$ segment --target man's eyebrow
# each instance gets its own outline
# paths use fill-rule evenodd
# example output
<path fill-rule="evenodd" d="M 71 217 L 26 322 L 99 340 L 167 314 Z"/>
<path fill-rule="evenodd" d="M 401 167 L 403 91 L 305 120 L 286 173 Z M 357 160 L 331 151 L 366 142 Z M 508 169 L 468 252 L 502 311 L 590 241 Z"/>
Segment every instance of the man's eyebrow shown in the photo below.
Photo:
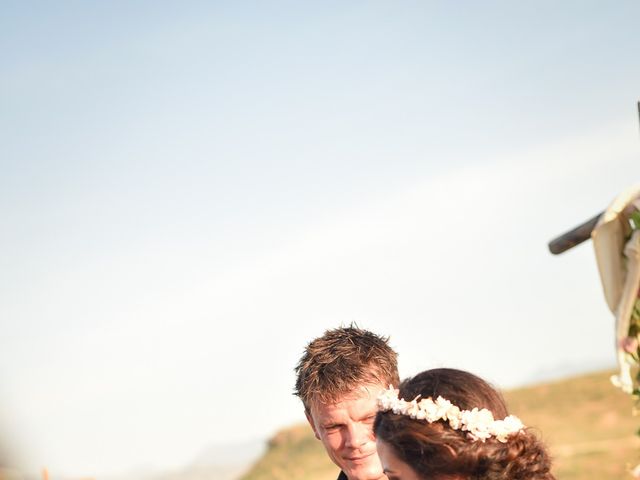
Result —
<path fill-rule="evenodd" d="M 320 423 L 324 426 L 328 426 L 339 425 L 343 423 L 343 422 L 339 420 L 334 420 L 328 419 L 325 421 Z"/>
<path fill-rule="evenodd" d="M 377 412 L 378 411 L 374 411 L 362 415 L 359 419 L 359 420 L 363 420 L 371 418 L 376 416 Z"/>
<path fill-rule="evenodd" d="M 340 426 L 343 424 L 340 422 L 328 422 L 323 424 L 322 423 L 322 427 L 326 429 Z"/>

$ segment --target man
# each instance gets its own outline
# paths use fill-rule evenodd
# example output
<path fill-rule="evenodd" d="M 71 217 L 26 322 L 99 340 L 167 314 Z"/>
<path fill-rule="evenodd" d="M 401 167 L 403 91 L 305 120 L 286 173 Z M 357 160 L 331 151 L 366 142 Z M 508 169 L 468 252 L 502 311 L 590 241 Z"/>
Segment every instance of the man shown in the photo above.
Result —
<path fill-rule="evenodd" d="M 329 457 L 342 470 L 337 480 L 386 480 L 378 457 L 372 427 L 377 411 L 377 398 L 380 392 L 391 384 L 397 386 L 399 382 L 397 367 L 397 354 L 388 344 L 388 339 L 352 325 L 327 331 L 320 337 L 309 343 L 295 370 L 297 375 L 295 393 L 303 401 L 306 416 L 317 439 L 322 442 Z"/>

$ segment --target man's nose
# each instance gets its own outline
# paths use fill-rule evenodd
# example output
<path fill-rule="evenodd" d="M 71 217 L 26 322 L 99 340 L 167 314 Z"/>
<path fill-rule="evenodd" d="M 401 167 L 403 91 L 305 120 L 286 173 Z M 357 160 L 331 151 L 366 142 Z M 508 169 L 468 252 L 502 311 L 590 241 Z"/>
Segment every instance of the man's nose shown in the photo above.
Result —
<path fill-rule="evenodd" d="M 371 438 L 372 434 L 370 426 L 359 424 L 355 424 L 350 426 L 348 430 L 346 441 L 346 446 L 352 448 L 358 448 L 363 445 L 367 443 Z"/>

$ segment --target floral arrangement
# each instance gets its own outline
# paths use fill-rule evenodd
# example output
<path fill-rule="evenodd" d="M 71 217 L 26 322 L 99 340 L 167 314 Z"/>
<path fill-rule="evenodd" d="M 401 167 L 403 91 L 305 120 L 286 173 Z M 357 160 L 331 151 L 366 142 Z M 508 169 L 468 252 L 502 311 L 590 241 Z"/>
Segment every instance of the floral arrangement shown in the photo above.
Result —
<path fill-rule="evenodd" d="M 640 411 L 640 347 L 639 343 L 640 331 L 640 288 L 635 293 L 631 310 L 628 320 L 628 325 L 626 336 L 618 339 L 618 356 L 621 369 L 619 374 L 610 378 L 613 384 L 632 396 L 635 402 L 632 412 L 636 416 Z M 634 243 L 635 237 L 640 234 L 640 212 L 637 208 L 637 201 L 631 204 L 628 213 L 628 220 L 631 232 L 627 238 L 628 246 L 624 251 L 628 258 L 634 253 L 626 251 Z M 631 473 L 634 478 L 640 479 L 640 463 L 632 469 Z M 640 437 L 640 429 L 636 432 Z"/>
<path fill-rule="evenodd" d="M 616 347 L 619 372 L 611 377 L 611 383 L 634 398 L 635 404 L 632 412 L 635 416 L 640 410 L 640 233 L 640 185 L 633 189 L 620 195 L 607 210 L 592 234 L 596 248 L 596 253 L 605 295 L 609 307 L 616 318 Z M 630 470 L 633 478 L 640 479 L 640 464 Z M 606 275 L 613 271 L 615 275 Z"/>
<path fill-rule="evenodd" d="M 637 290 L 634 297 L 633 302 L 628 320 L 624 322 L 626 332 L 626 336 L 619 337 L 617 344 L 620 367 L 620 373 L 611 377 L 611 381 L 616 387 L 620 388 L 625 392 L 632 395 L 636 401 L 636 406 L 634 413 L 638 412 L 640 405 L 640 347 L 639 343 L 640 331 L 640 290 Z M 640 230 L 640 211 L 632 204 L 628 215 L 628 220 L 631 232 L 626 239 L 629 243 L 624 252 L 627 257 L 633 254 L 628 250 L 635 232 Z"/>
<path fill-rule="evenodd" d="M 618 349 L 624 352 L 623 358 L 625 363 L 629 366 L 627 378 L 623 378 L 620 374 L 612 376 L 611 380 L 613 384 L 634 397 L 636 402 L 636 407 L 633 412 L 637 414 L 640 410 L 640 373 L 639 369 L 640 363 L 640 346 L 639 342 L 640 330 L 640 289 L 636 297 L 629 323 L 628 334 L 618 342 Z"/>
<path fill-rule="evenodd" d="M 491 411 L 483 409 L 462 410 L 447 400 L 440 396 L 434 401 L 430 398 L 423 398 L 417 397 L 410 402 L 399 398 L 399 390 L 395 389 L 390 384 L 389 389 L 382 392 L 378 398 L 378 404 L 381 411 L 391 411 L 395 414 L 405 415 L 417 420 L 422 420 L 432 423 L 438 421 L 446 421 L 452 429 L 465 431 L 471 439 L 483 441 L 494 436 L 499 442 L 506 443 L 509 436 L 521 432 L 525 427 L 517 417 L 510 415 L 502 420 L 495 420 Z"/>

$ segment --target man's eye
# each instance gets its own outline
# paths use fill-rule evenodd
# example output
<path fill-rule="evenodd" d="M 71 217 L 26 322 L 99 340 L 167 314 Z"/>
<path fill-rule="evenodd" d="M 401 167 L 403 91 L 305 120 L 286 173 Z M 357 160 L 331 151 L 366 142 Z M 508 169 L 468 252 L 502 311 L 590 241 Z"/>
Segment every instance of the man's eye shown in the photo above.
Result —
<path fill-rule="evenodd" d="M 370 416 L 365 418 L 365 422 L 369 423 L 373 423 L 376 417 L 376 415 L 372 415 Z"/>

